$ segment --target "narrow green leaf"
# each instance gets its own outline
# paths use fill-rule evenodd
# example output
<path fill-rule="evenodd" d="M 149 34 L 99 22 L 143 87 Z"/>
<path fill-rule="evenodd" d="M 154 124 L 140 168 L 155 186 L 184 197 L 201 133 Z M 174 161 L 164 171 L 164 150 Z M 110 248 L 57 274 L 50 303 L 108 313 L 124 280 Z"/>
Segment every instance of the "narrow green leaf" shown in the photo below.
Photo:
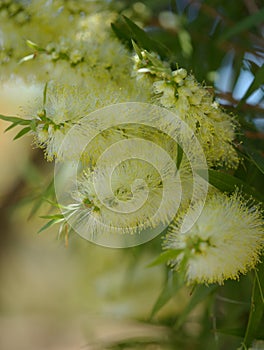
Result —
<path fill-rule="evenodd" d="M 52 196 L 54 193 L 54 179 L 52 179 L 52 180 L 41 194 L 40 199 L 38 195 L 37 200 L 36 202 L 32 208 L 28 217 L 28 220 L 30 220 L 33 216 L 39 209 L 45 201 L 46 201 L 53 205 L 47 198 Z"/>
<path fill-rule="evenodd" d="M 233 36 L 238 34 L 262 23 L 264 19 L 264 6 L 263 8 L 242 20 L 236 24 L 235 24 L 229 29 L 225 32 L 224 32 L 220 38 L 221 41 L 226 40 Z"/>
<path fill-rule="evenodd" d="M 151 312 L 150 319 L 152 319 L 158 312 L 161 308 L 167 304 L 172 297 L 174 293 L 172 292 L 171 288 L 169 288 L 166 286 L 165 286 L 158 298 L 154 305 L 152 310 Z M 175 292 L 176 294 L 176 291 Z"/>
<path fill-rule="evenodd" d="M 28 217 L 28 220 L 30 220 L 39 209 L 43 203 L 44 202 L 43 198 L 39 198 L 41 199 L 38 199 L 32 208 Z"/>
<path fill-rule="evenodd" d="M 52 215 L 48 215 L 40 216 L 40 218 L 55 220 L 64 218 L 64 215 L 62 214 L 56 214 Z"/>
<path fill-rule="evenodd" d="M 176 166 L 178 170 L 180 167 L 181 162 L 183 157 L 183 150 L 179 144 L 177 146 L 177 159 Z"/>
<path fill-rule="evenodd" d="M 140 49 L 133 39 L 132 38 L 132 43 L 134 50 L 135 51 L 139 58 L 140 59 L 144 58 L 143 57 L 141 53 L 141 50 Z"/>
<path fill-rule="evenodd" d="M 149 51 L 153 51 L 158 53 L 162 56 L 170 57 L 172 56 L 168 48 L 160 43 L 150 38 L 144 30 L 142 29 L 130 19 L 128 17 L 124 16 L 123 17 L 125 22 L 131 31 L 132 35 L 131 39 L 132 39 L 140 46 L 144 49 L 148 50 Z"/>
<path fill-rule="evenodd" d="M 44 225 L 38 232 L 39 233 L 40 233 L 52 226 L 63 221 L 65 219 L 53 219 L 51 220 Z"/>
<path fill-rule="evenodd" d="M 246 348 L 250 346 L 253 340 L 256 338 L 259 327 L 260 329 L 261 322 L 264 312 L 264 302 L 263 298 L 264 290 L 264 262 L 258 266 L 258 271 L 255 272 L 255 276 L 253 284 L 251 300 L 250 314 L 249 317 L 246 331 L 244 339 L 243 344 Z"/>
<path fill-rule="evenodd" d="M 128 17 L 124 16 L 123 17 L 125 21 L 125 22 L 128 26 L 134 36 L 134 38 L 142 45 L 144 49 L 153 51 L 153 43 L 144 30 L 139 27 L 131 20 Z"/>
<path fill-rule="evenodd" d="M 263 175 L 264 173 L 264 159 L 262 155 L 259 152 L 248 146 L 243 145 L 243 148 L 250 159 L 262 173 Z"/>
<path fill-rule="evenodd" d="M 262 266 L 261 275 L 259 274 L 258 270 L 255 270 L 255 276 L 256 280 L 259 290 L 260 298 L 262 302 L 263 305 L 264 303 L 264 271 L 263 273 L 264 269 L 264 266 Z"/>
<path fill-rule="evenodd" d="M 155 72 L 161 72 L 165 74 L 170 78 L 171 76 L 171 72 L 170 68 L 164 66 L 164 65 L 157 57 L 152 54 L 154 53 L 149 53 L 148 51 L 144 50 L 144 54 L 147 56 L 148 60 L 152 63 L 154 71 Z M 149 69 L 151 73 L 152 69 L 151 66 Z M 145 69 L 147 68 L 143 68 L 143 70 Z M 142 69 L 141 70 L 142 72 Z"/>
<path fill-rule="evenodd" d="M 248 185 L 241 180 L 229 174 L 214 170 L 208 170 L 209 180 L 210 184 L 214 185 L 214 186 L 223 191 L 232 192 L 238 187 L 241 187 L 246 186 Z"/>
<path fill-rule="evenodd" d="M 166 263 L 171 260 L 177 258 L 178 256 L 182 251 L 182 249 L 177 249 L 173 250 L 173 248 L 162 253 L 151 263 L 146 266 L 148 267 L 152 267 L 161 264 Z"/>
<path fill-rule="evenodd" d="M 219 286 L 213 285 L 208 286 L 202 285 L 198 285 L 200 286 L 197 286 L 192 296 L 191 297 L 190 301 L 186 307 L 182 312 L 179 317 L 176 323 L 176 328 L 179 328 L 184 322 L 190 313 L 197 305 L 203 301 L 211 294 L 215 292 L 218 287 Z"/>
<path fill-rule="evenodd" d="M 45 197 L 45 201 L 52 205 L 53 206 L 60 209 L 69 209 L 69 206 L 65 206 L 58 203 L 50 200 L 46 198 Z"/>
<path fill-rule="evenodd" d="M 264 201 L 264 197 L 257 191 L 254 188 L 250 186 L 245 182 L 229 174 L 214 170 L 210 169 L 211 170 L 208 170 L 209 179 L 208 180 L 210 184 L 222 191 L 227 192 L 233 192 L 237 189 L 241 190 L 244 193 L 250 196 L 252 196 L 261 201 Z M 197 171 L 198 175 L 205 178 L 206 180 L 205 173 L 202 171 Z"/>
<path fill-rule="evenodd" d="M 131 33 L 129 32 L 127 27 L 119 23 L 111 23 L 111 27 L 114 33 L 119 40 L 126 43 L 130 40 L 131 36 Z"/>
<path fill-rule="evenodd" d="M 0 119 L 7 121 L 7 122 L 19 124 L 21 121 L 26 120 L 21 118 L 20 118 L 7 115 L 4 115 L 0 114 Z"/>
<path fill-rule="evenodd" d="M 25 119 L 21 118 L 19 124 L 20 125 L 30 125 L 32 121 L 32 119 Z"/>
<path fill-rule="evenodd" d="M 148 60 L 152 63 L 153 66 L 155 66 L 155 68 L 159 68 L 158 67 L 164 70 L 164 66 L 162 62 L 156 57 L 156 54 L 155 56 L 151 53 L 149 53 L 149 52 L 145 50 L 145 55 L 146 55 Z"/>
<path fill-rule="evenodd" d="M 155 303 L 151 312 L 150 319 L 152 319 L 158 312 L 162 307 L 166 305 L 173 296 L 183 287 L 184 283 L 184 279 L 182 279 L 180 274 L 176 274 L 172 271 L 169 271 L 168 279 L 167 279 L 166 283 L 157 300 Z"/>
<path fill-rule="evenodd" d="M 5 130 L 4 132 L 6 132 L 10 130 L 19 125 L 30 125 L 30 124 L 32 121 L 28 119 L 19 118 L 19 117 L 10 116 L 0 115 L 0 119 L 7 121 L 11 123 Z M 22 129 L 15 137 L 14 140 L 17 139 L 27 133 L 31 129 L 29 126 L 29 129 L 27 128 Z"/>
<path fill-rule="evenodd" d="M 30 127 L 26 127 L 24 128 L 18 132 L 18 134 L 12 139 L 15 140 L 16 140 L 23 136 L 30 131 L 31 131 L 31 128 Z"/>
<path fill-rule="evenodd" d="M 8 127 L 3 131 L 6 132 L 19 125 L 20 124 L 15 123 L 11 123 L 13 124 L 9 125 L 9 127 Z"/>
<path fill-rule="evenodd" d="M 43 94 L 43 107 L 44 109 L 46 104 L 47 94 L 48 82 L 46 82 L 44 87 Z"/>

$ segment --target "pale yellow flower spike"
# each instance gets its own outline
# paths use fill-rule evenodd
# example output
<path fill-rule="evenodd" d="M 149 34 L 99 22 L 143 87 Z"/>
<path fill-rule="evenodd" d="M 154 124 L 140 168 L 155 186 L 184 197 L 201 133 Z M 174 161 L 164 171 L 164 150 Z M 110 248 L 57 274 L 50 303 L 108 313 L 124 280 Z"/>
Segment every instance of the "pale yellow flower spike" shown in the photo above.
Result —
<path fill-rule="evenodd" d="M 262 213 L 258 207 L 254 206 L 248 206 L 242 199 L 240 195 L 236 193 L 229 197 L 225 194 L 217 193 L 210 197 L 207 201 L 200 216 L 188 232 L 182 233 L 180 229 L 184 217 L 184 213 L 170 226 L 165 245 L 165 249 L 182 249 L 182 253 L 173 261 L 170 262 L 177 270 L 184 258 L 187 261 L 183 268 L 185 269 L 186 279 L 189 284 L 196 283 L 216 283 L 223 284 L 224 280 L 231 279 L 238 279 L 240 274 L 244 274 L 255 266 L 259 260 L 259 256 L 264 245 L 264 231 L 262 217 Z M 195 211 L 199 209 L 199 202 L 192 210 Z"/>
<path fill-rule="evenodd" d="M 149 227 L 153 228 L 161 224 L 168 225 L 170 221 L 170 208 L 173 207 L 176 200 L 173 190 L 178 185 L 173 166 L 165 161 L 161 162 L 161 174 L 150 164 L 139 159 L 127 159 L 114 168 L 109 164 L 92 171 L 87 170 L 78 182 L 78 189 L 76 193 L 73 193 L 73 197 L 77 202 L 78 209 L 72 217 L 72 222 L 84 231 L 93 233 L 94 236 L 113 233 L 130 234 L 137 233 Z M 161 205 L 163 195 L 166 199 L 165 203 Z M 94 181 L 99 184 L 99 188 L 96 189 Z"/>
<path fill-rule="evenodd" d="M 164 62 L 155 54 L 142 51 L 141 56 L 135 55 L 134 60 L 135 64 L 134 69 L 139 80 L 142 81 L 152 82 L 153 102 L 161 106 L 171 110 L 189 125 L 194 132 L 202 146 L 209 166 L 224 166 L 232 168 L 237 167 L 239 160 L 237 154 L 232 145 L 235 138 L 235 133 L 236 123 L 234 118 L 223 111 L 215 101 L 209 90 L 199 84 L 193 76 L 188 74 L 186 70 L 182 68 L 172 71 L 166 62 Z"/>

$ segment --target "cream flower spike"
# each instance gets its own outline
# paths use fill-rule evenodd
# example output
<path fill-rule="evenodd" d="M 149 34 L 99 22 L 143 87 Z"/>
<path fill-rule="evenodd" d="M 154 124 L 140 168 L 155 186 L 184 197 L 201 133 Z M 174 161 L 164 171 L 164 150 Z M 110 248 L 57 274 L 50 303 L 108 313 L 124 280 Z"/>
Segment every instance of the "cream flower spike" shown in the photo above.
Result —
<path fill-rule="evenodd" d="M 46 101 L 44 107 L 40 97 L 27 112 L 30 116 L 31 114 L 36 121 L 36 128 L 34 132 L 35 144 L 39 147 L 45 149 L 45 153 L 47 160 L 51 161 L 55 158 L 62 159 L 68 154 L 69 158 L 73 151 L 72 145 L 78 141 L 78 138 L 72 140 L 72 144 L 65 150 L 64 154 L 60 153 L 63 149 L 61 145 L 66 134 L 72 126 L 76 124 L 81 118 L 89 113 L 89 106 L 86 101 L 87 101 L 86 96 L 83 91 L 74 86 L 63 86 L 59 84 L 53 84 L 48 87 L 46 94 Z"/>
<path fill-rule="evenodd" d="M 96 168 L 94 171 L 86 171 L 78 182 L 77 191 L 72 194 L 76 206 L 79 202 L 79 208 L 70 219 L 71 225 L 78 231 L 85 232 L 94 237 L 104 234 L 128 234 L 139 233 L 145 229 L 158 227 L 158 225 L 168 225 L 172 218 L 172 208 L 181 200 L 178 180 L 175 174 L 175 168 L 172 163 L 169 163 L 165 160 L 161 162 L 160 169 L 156 169 L 152 164 L 140 159 L 127 159 L 114 166 L 110 165 Z M 177 192 L 180 198 L 174 197 Z"/>
<path fill-rule="evenodd" d="M 115 82 L 109 82 L 105 85 L 105 81 L 96 80 L 89 76 L 84 86 L 54 83 L 49 83 L 47 89 L 45 106 L 43 106 L 43 97 L 41 96 L 32 104 L 26 109 L 25 114 L 31 116 L 37 120 L 37 126 L 33 133 L 35 138 L 34 142 L 39 147 L 45 150 L 45 154 L 48 161 L 55 159 L 62 160 L 75 159 L 79 155 L 80 151 L 78 144 L 81 144 L 80 139 L 86 138 L 92 127 L 89 123 L 83 123 L 82 118 L 87 116 L 92 112 L 103 107 L 125 101 L 135 101 L 145 97 L 143 92 L 139 97 L 139 91 L 132 80 L 129 91 L 117 86 Z M 109 146 L 112 142 L 120 140 L 123 136 L 118 132 L 116 130 L 103 132 L 93 143 L 92 148 L 89 152 L 94 158 Z M 69 131 L 75 125 L 75 131 L 64 143 L 64 147 L 61 147 L 64 138 Z"/>
<path fill-rule="evenodd" d="M 205 86 L 200 85 L 192 75 L 187 73 L 186 69 L 180 68 L 172 71 L 168 64 L 160 59 L 156 54 L 142 50 L 140 59 L 136 54 L 134 58 L 134 70 L 137 77 L 142 81 L 152 82 L 153 102 L 174 112 L 191 127 L 201 144 L 205 153 L 207 161 L 209 166 L 224 166 L 235 169 L 240 161 L 232 144 L 235 138 L 236 121 L 234 117 L 224 112 L 214 100 L 213 96 Z"/>
<path fill-rule="evenodd" d="M 238 279 L 240 274 L 244 274 L 256 265 L 264 245 L 264 231 L 262 218 L 262 214 L 258 207 L 252 206 L 249 207 L 242 199 L 240 195 L 236 193 L 229 197 L 224 194 L 217 193 L 211 196 L 207 201 L 200 216 L 187 233 L 181 233 L 181 224 L 184 217 L 184 212 L 170 227 L 164 245 L 166 249 L 179 250 L 180 254 L 170 263 L 176 270 L 181 268 L 185 269 L 186 279 L 188 283 L 216 283 L 223 284 L 224 280 L 231 279 Z M 194 212 L 200 207 L 198 202 L 196 207 L 192 208 Z"/>

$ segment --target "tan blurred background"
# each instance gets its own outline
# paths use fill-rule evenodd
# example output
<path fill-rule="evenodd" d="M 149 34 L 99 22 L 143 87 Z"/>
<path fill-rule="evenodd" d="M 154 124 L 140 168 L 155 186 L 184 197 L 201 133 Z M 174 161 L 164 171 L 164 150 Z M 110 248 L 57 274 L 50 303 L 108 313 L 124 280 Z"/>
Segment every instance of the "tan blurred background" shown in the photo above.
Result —
<path fill-rule="evenodd" d="M 76 235 L 71 238 L 67 249 L 62 241 L 58 241 L 56 227 L 38 234 L 36 233 L 44 223 L 38 215 L 46 215 L 44 205 L 31 220 L 27 219 L 34 203 L 25 201 L 31 194 L 31 189 L 43 186 L 42 180 L 33 174 L 36 170 L 44 175 L 42 179 L 52 175 L 53 165 L 45 162 L 41 151 L 32 149 L 32 140 L 30 135 L 15 141 L 11 140 L 19 130 L 13 130 L 4 134 L 4 129 L 10 124 L 0 120 L 0 198 L 1 216 L 0 229 L 1 233 L 0 300 L 0 350 L 42 350 L 105 349 L 119 340 L 134 339 L 153 339 L 154 343 L 143 347 L 150 350 L 162 348 L 154 342 L 167 338 L 167 329 L 143 323 L 148 319 L 153 305 L 161 290 L 164 278 L 163 267 L 146 268 L 146 265 L 154 258 L 145 247 L 140 255 L 133 248 L 123 250 L 103 248 L 87 242 Z M 28 104 L 39 92 L 39 88 L 29 88 L 19 81 L 2 86 L 0 92 L 0 114 L 15 115 L 21 107 Z M 169 312 L 171 303 L 162 311 Z M 177 307 L 176 299 L 173 308 Z"/>

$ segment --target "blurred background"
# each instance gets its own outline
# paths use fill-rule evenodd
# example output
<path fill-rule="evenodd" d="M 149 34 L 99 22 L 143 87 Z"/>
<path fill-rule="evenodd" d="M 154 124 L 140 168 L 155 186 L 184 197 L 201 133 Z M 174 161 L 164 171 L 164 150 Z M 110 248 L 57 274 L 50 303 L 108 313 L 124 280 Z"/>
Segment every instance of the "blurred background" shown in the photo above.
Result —
<path fill-rule="evenodd" d="M 204 308 L 202 303 L 192 310 L 181 329 L 176 332 L 172 326 L 187 304 L 190 296 L 190 291 L 185 289 L 174 295 L 150 322 L 151 311 L 164 286 L 172 278 L 165 266 L 147 267 L 160 250 L 161 237 L 138 247 L 125 249 L 109 249 L 94 245 L 73 234 L 69 239 L 58 240 L 56 227 L 38 234 L 38 230 L 46 223 L 38 216 L 47 214 L 48 207 L 38 201 L 41 193 L 49 191 L 53 173 L 53 164 L 45 162 L 42 151 L 32 148 L 32 138 L 27 137 L 12 141 L 18 130 L 3 133 L 8 123 L 0 121 L 0 307 L 0 350 L 24 350 L 127 349 L 235 349 L 242 341 L 237 334 L 215 334 L 212 330 L 214 326 L 214 312 L 210 311 L 206 321 L 202 321 Z M 262 0 L 219 1 L 215 0 L 147 0 L 143 1 L 124 1 L 119 3 L 120 12 L 145 27 L 148 35 L 167 46 L 171 53 L 171 59 L 194 73 L 198 80 L 215 89 L 218 100 L 230 112 L 235 114 L 241 126 L 241 131 L 237 140 L 238 145 L 241 141 L 251 149 L 256 150 L 263 161 L 264 125 L 263 113 L 264 99 L 263 89 L 264 75 L 263 63 L 264 59 L 264 5 Z M 38 87 L 28 86 L 21 81 L 2 83 L 0 91 L 0 114 L 15 115 L 36 96 Z M 250 293 L 249 277 L 243 277 L 237 285 L 232 282 L 226 284 L 225 289 L 219 290 L 218 298 L 223 301 L 226 294 L 235 298 L 239 297 L 239 312 L 234 310 L 227 323 L 225 319 L 227 312 L 220 304 L 218 312 L 225 326 L 244 324 L 247 318 Z M 255 187 L 263 194 L 263 175 L 258 167 L 246 157 L 235 175 Z M 201 322 L 206 325 L 202 329 Z"/>

